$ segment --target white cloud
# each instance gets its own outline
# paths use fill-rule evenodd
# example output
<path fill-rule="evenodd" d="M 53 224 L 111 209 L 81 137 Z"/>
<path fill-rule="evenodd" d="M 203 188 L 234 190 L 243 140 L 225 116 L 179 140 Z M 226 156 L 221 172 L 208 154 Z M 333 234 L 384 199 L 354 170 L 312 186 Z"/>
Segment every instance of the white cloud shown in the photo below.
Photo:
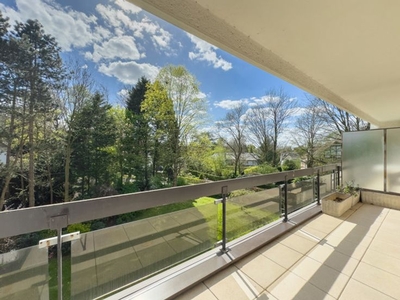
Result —
<path fill-rule="evenodd" d="M 140 64 L 136 62 L 132 61 L 128 62 L 124 62 L 118 61 L 119 62 L 114 62 L 107 64 L 104 63 L 100 64 L 98 71 L 108 76 L 117 78 L 121 82 L 125 84 L 129 84 L 131 85 L 135 84 L 140 77 L 144 76 L 152 80 L 156 77 L 159 71 L 159 68 L 153 65 L 145 63 Z"/>
<path fill-rule="evenodd" d="M 63 51 L 69 51 L 76 46 L 78 48 L 87 46 L 96 41 L 101 40 L 110 36 L 110 32 L 97 24 L 97 17 L 73 10 L 67 7 L 63 7 L 51 0 L 38 0 L 32 3 L 32 0 L 16 0 L 16 9 L 10 8 L 0 3 L 0 9 L 4 12 L 6 16 L 10 17 L 11 25 L 16 20 L 25 22 L 28 19 L 36 19 L 44 26 L 45 32 L 56 38 L 59 45 Z"/>
<path fill-rule="evenodd" d="M 120 36 L 118 37 L 114 37 L 109 40 L 105 41 L 100 45 L 96 43 L 93 47 L 93 53 L 85 52 L 85 58 L 93 60 L 95 62 L 99 62 L 102 58 L 107 60 L 119 58 L 121 59 L 136 60 L 145 57 L 144 53 L 140 54 L 135 43 L 135 38 L 128 36 Z"/>
<path fill-rule="evenodd" d="M 232 69 L 232 64 L 221 57 L 217 55 L 216 51 L 218 48 L 188 33 L 187 35 L 195 46 L 195 52 L 189 52 L 189 58 L 192 60 L 206 61 L 212 64 L 214 68 L 220 68 L 225 71 Z"/>
<path fill-rule="evenodd" d="M 124 11 L 120 10 L 114 8 L 109 5 L 97 4 L 96 6 L 96 10 L 114 29 L 116 35 L 121 35 L 126 34 L 126 29 L 130 30 L 135 37 L 143 39 L 148 36 L 151 40 L 156 48 L 164 49 L 169 49 L 172 37 L 172 34 L 166 30 L 160 27 L 160 25 L 155 22 L 151 21 L 148 17 L 144 17 L 139 21 L 131 19 Z"/>
<path fill-rule="evenodd" d="M 121 98 L 125 98 L 128 94 L 130 92 L 126 89 L 121 89 L 118 93 L 117 91 L 117 95 L 121 97 Z"/>
<path fill-rule="evenodd" d="M 161 28 L 159 28 L 156 35 L 154 35 L 151 37 L 153 42 L 155 45 L 155 46 L 159 46 L 161 48 L 169 48 L 170 43 L 172 35 L 167 31 Z"/>
<path fill-rule="evenodd" d="M 116 0 L 115 3 L 117 5 L 125 11 L 131 13 L 135 14 L 141 12 L 142 10 L 142 9 L 127 1 L 123 0 Z"/>
<path fill-rule="evenodd" d="M 237 107 L 242 104 L 247 104 L 248 102 L 248 100 L 246 99 L 243 99 L 239 100 L 224 100 L 217 102 L 214 103 L 214 106 L 229 110 Z"/>
<path fill-rule="evenodd" d="M 206 94 L 200 91 L 199 92 L 196 96 L 198 99 L 204 99 L 208 96 Z"/>

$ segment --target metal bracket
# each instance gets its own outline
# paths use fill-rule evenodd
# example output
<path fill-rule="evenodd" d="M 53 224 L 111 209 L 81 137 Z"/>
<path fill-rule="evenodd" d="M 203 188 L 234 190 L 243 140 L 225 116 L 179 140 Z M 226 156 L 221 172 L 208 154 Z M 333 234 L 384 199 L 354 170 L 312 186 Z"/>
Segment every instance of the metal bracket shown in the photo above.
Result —
<path fill-rule="evenodd" d="M 223 195 L 227 195 L 228 193 L 228 187 L 227 186 L 223 186 L 221 189 L 221 194 Z"/>
<path fill-rule="evenodd" d="M 52 246 L 57 244 L 57 237 L 54 237 L 45 239 L 39 241 L 39 248 L 44 248 Z M 78 231 L 76 232 L 75 232 L 67 234 L 61 236 L 62 240 L 62 243 L 75 240 L 80 239 L 80 232 Z"/>
<path fill-rule="evenodd" d="M 215 205 L 223 203 L 223 199 L 221 198 L 219 199 L 215 199 L 214 202 Z"/>
<path fill-rule="evenodd" d="M 68 215 L 59 215 L 57 216 L 53 216 L 49 218 L 49 225 L 50 229 L 57 229 L 64 228 L 68 226 Z"/>

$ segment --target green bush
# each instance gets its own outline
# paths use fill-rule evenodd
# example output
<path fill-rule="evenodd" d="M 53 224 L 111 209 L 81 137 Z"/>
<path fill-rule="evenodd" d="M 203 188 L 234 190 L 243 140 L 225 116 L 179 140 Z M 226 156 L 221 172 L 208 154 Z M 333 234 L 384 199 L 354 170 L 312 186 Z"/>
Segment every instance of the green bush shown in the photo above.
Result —
<path fill-rule="evenodd" d="M 282 166 L 282 170 L 285 171 L 300 169 L 300 161 L 298 160 L 285 160 Z"/>
<path fill-rule="evenodd" d="M 140 191 L 139 187 L 138 187 L 136 182 L 132 182 L 134 183 L 124 183 L 121 189 L 122 194 L 134 193 Z"/>
<path fill-rule="evenodd" d="M 177 186 L 182 186 L 187 185 L 186 179 L 183 177 L 178 177 L 177 180 Z"/>
<path fill-rule="evenodd" d="M 245 169 L 244 172 L 245 175 L 249 175 L 266 174 L 275 173 L 279 171 L 274 167 L 271 166 L 267 164 L 260 164 L 262 165 L 254 166 L 250 167 Z"/>
<path fill-rule="evenodd" d="M 254 190 L 246 189 L 241 189 L 237 190 L 230 192 L 228 198 L 232 198 L 245 195 L 255 193 L 255 191 Z"/>
<path fill-rule="evenodd" d="M 77 232 L 75 231 L 80 231 L 80 233 L 90 232 L 91 228 L 90 224 L 84 223 L 78 223 L 74 224 L 68 225 L 67 230 L 68 233 Z"/>
<path fill-rule="evenodd" d="M 106 227 L 105 223 L 101 221 L 94 221 L 91 225 L 91 230 L 94 231 L 92 230 L 97 230 L 102 229 Z"/>

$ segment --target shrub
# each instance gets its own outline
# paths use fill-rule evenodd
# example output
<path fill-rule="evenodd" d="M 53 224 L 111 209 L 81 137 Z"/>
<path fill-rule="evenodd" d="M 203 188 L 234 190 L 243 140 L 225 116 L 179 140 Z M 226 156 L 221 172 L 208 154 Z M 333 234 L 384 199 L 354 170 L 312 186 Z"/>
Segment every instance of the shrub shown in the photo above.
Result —
<path fill-rule="evenodd" d="M 90 232 L 91 228 L 90 224 L 84 223 L 77 223 L 75 224 L 68 225 L 67 230 L 68 233 L 77 232 L 75 231 L 80 231 L 80 233 Z"/>

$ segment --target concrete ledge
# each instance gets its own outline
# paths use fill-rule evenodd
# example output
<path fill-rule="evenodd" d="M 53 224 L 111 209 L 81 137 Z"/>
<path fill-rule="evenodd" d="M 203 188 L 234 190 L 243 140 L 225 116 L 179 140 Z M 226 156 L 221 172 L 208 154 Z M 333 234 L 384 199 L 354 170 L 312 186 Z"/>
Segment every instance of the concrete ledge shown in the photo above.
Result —
<path fill-rule="evenodd" d="M 364 203 L 380 206 L 388 208 L 396 209 L 400 210 L 400 195 L 390 194 L 379 192 L 366 190 L 362 190 L 361 193 L 361 201 Z"/>
<path fill-rule="evenodd" d="M 108 297 L 107 299 L 147 299 L 151 300 L 156 299 L 168 299 L 174 297 L 197 284 L 205 279 L 222 270 L 279 237 L 285 233 L 311 218 L 321 213 L 321 206 L 314 203 L 288 216 L 290 221 L 285 222 L 281 219 L 262 228 L 256 230 L 227 244 L 228 252 L 223 254 L 219 249 L 214 249 L 187 261 L 179 265 L 165 271 L 133 286 L 128 286 L 123 290 Z"/>

